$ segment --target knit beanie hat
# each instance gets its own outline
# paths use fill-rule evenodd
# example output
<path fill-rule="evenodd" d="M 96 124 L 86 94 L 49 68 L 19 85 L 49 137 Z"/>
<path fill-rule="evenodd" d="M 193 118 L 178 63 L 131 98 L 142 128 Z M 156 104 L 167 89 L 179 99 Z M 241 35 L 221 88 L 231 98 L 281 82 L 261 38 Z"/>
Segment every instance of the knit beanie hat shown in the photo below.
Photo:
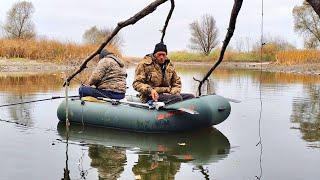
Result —
<path fill-rule="evenodd" d="M 157 44 L 156 43 L 155 48 L 153 54 L 158 53 L 156 52 L 162 51 L 167 53 L 167 48 L 165 44 L 161 42 Z"/>
<path fill-rule="evenodd" d="M 110 54 L 112 54 L 112 53 L 104 49 L 102 50 L 101 51 L 99 55 L 99 59 L 101 59 L 105 57 Z"/>

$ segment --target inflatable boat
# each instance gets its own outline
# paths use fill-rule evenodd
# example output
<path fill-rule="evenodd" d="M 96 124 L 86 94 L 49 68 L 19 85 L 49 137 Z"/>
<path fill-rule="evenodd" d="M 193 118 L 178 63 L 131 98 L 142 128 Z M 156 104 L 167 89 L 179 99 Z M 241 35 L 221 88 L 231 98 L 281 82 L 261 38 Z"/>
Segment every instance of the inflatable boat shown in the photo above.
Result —
<path fill-rule="evenodd" d="M 210 127 L 218 124 L 226 120 L 230 113 L 231 109 L 229 101 L 224 97 L 217 95 L 207 95 L 164 106 L 157 107 L 149 104 L 141 103 L 137 97 L 127 97 L 126 100 L 115 100 L 103 98 L 98 100 L 74 99 L 68 99 L 68 121 L 87 125 L 100 126 L 115 129 L 151 133 L 173 132 L 180 131 L 187 131 Z M 57 115 L 60 121 L 66 121 L 66 101 L 64 101 L 58 106 Z"/>

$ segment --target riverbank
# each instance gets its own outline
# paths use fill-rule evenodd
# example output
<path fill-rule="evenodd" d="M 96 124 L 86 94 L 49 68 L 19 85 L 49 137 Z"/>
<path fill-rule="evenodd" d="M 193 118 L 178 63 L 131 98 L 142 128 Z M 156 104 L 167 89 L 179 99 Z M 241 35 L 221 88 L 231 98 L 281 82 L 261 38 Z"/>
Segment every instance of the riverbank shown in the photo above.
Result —
<path fill-rule="evenodd" d="M 292 73 L 301 74 L 320 75 L 320 63 L 309 64 L 289 65 L 281 65 L 273 63 L 265 62 L 261 63 L 253 62 L 222 62 L 218 68 L 223 69 L 241 69 L 256 70 L 260 70 L 260 67 L 263 71 L 270 72 L 277 72 Z M 11 59 L 0 59 L 0 72 L 19 72 L 26 73 L 30 72 L 37 73 L 50 72 L 65 71 L 74 69 L 78 66 L 71 66 L 46 62 L 42 62 L 31 60 L 19 59 L 15 60 Z M 213 64 L 212 62 L 208 63 L 209 62 L 173 62 L 177 66 L 204 66 L 210 68 Z M 132 63 L 127 63 L 128 66 L 134 66 L 138 63 L 136 61 Z"/>
<path fill-rule="evenodd" d="M 258 62 L 222 62 L 219 66 L 218 68 L 223 69 L 241 69 L 254 70 L 258 70 L 262 69 L 262 71 L 269 72 L 281 72 L 286 73 L 303 74 L 316 75 L 320 75 L 320 63 L 306 64 L 287 65 L 283 65 L 267 62 L 260 63 Z M 178 66 L 204 66 L 208 67 L 208 69 L 212 67 L 214 63 L 202 62 L 176 62 L 175 65 Z"/>

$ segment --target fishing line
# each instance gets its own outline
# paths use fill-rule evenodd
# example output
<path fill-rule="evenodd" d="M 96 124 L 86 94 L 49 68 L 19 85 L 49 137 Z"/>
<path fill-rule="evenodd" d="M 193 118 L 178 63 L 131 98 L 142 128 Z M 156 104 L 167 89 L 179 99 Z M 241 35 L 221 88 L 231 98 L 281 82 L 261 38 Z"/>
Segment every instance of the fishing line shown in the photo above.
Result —
<path fill-rule="evenodd" d="M 262 93 L 261 89 L 262 83 L 261 84 L 262 78 L 262 70 L 263 52 L 263 46 L 266 44 L 262 41 L 264 41 L 264 4 L 264 0 L 261 0 L 261 29 L 260 46 L 260 67 L 259 86 L 259 96 L 260 104 L 259 121 L 259 133 L 258 131 L 259 137 L 259 141 L 256 145 L 256 146 L 260 145 L 259 164 L 260 172 L 259 176 L 254 176 L 259 180 L 262 178 L 263 171 L 262 166 L 262 158 L 263 148 L 261 130 L 261 124 L 263 107 L 262 98 Z"/>
<path fill-rule="evenodd" d="M 20 122 L 12 121 L 8 120 L 0 119 L 1 122 L 4 122 L 18 125 L 25 127 L 27 127 L 27 124 L 21 123 Z"/>
<path fill-rule="evenodd" d="M 52 96 L 51 98 L 47 98 L 35 100 L 25 101 L 17 103 L 13 103 L 0 105 L 0 108 L 3 107 L 13 106 L 18 105 L 31 103 L 45 101 L 58 99 L 63 98 L 65 98 L 65 96 Z M 67 98 L 71 98 L 78 97 L 80 96 L 70 96 Z"/>

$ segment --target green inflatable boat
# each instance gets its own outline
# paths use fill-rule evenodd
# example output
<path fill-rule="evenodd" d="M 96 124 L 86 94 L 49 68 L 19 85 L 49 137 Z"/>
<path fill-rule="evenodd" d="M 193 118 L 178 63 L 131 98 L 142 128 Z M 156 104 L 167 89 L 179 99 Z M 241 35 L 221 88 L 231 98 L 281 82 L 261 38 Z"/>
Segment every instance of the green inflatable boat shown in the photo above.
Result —
<path fill-rule="evenodd" d="M 157 133 L 164 132 L 189 131 L 212 126 L 221 123 L 229 116 L 231 109 L 229 102 L 226 98 L 218 95 L 207 95 L 168 105 L 162 107 L 152 106 L 142 103 L 140 103 L 138 98 L 129 96 L 126 100 L 117 101 L 103 98 L 102 100 L 94 101 L 95 102 L 77 99 L 68 99 L 68 117 L 69 121 L 89 125 L 100 126 L 109 128 L 118 129 L 141 132 Z M 66 101 L 63 101 L 58 108 L 57 113 L 59 120 L 64 121 L 66 120 Z"/>

